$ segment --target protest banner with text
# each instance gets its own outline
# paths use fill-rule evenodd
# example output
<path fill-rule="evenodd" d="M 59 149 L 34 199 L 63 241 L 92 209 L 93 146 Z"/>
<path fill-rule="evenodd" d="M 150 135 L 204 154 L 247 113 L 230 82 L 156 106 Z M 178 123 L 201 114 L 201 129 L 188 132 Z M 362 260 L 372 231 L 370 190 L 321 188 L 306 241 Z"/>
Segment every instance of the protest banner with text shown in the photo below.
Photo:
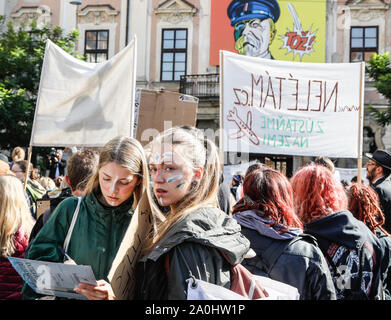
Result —
<path fill-rule="evenodd" d="M 221 50 L 221 125 L 223 129 L 224 152 L 241 152 L 306 156 L 322 156 L 345 158 L 356 158 L 361 154 L 362 144 L 360 137 L 362 132 L 363 84 L 363 63 L 306 63 L 281 61 L 244 56 Z"/>

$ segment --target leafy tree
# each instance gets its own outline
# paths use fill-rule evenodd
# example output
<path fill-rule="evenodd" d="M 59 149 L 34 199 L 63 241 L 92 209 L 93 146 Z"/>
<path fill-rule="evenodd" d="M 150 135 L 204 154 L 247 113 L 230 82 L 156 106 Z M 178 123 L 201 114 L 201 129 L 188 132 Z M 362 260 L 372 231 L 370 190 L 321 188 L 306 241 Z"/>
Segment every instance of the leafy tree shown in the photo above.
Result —
<path fill-rule="evenodd" d="M 0 149 L 7 149 L 11 150 L 16 146 L 26 147 L 29 145 L 40 79 L 41 70 L 45 51 L 46 40 L 49 39 L 70 54 L 81 59 L 86 59 L 79 56 L 75 50 L 75 44 L 78 38 L 79 34 L 77 30 L 65 35 L 61 27 L 58 26 L 52 27 L 48 25 L 38 28 L 35 20 L 26 29 L 26 25 L 16 30 L 11 21 L 6 24 L 4 16 L 0 16 L 0 116 Z M 42 150 L 37 153 L 46 153 L 48 148 L 37 148 Z M 33 155 L 32 162 L 34 162 L 37 151 Z"/>
<path fill-rule="evenodd" d="M 375 53 L 368 62 L 366 69 L 370 77 L 375 80 L 375 86 L 379 93 L 380 93 L 387 99 L 389 103 L 388 107 L 386 111 L 380 111 L 371 106 L 368 107 L 370 113 L 374 118 L 378 124 L 384 127 L 390 123 L 391 123 L 391 73 L 390 60 L 389 53 L 387 52 L 381 55 Z"/>

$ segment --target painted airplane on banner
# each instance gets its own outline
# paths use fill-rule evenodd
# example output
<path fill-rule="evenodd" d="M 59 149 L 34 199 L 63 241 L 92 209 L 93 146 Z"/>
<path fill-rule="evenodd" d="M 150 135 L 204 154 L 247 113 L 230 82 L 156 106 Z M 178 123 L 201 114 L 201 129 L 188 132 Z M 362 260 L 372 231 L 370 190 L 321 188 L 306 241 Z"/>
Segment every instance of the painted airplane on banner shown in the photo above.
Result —
<path fill-rule="evenodd" d="M 239 130 L 235 133 L 230 135 L 231 140 L 232 139 L 239 139 L 245 136 L 255 145 L 259 145 L 260 141 L 256 135 L 252 130 L 252 115 L 251 111 L 247 111 L 247 119 L 245 123 L 239 116 L 238 113 L 236 106 L 235 108 L 234 106 L 233 110 L 229 110 L 227 117 L 227 120 L 230 121 L 235 122 Z"/>

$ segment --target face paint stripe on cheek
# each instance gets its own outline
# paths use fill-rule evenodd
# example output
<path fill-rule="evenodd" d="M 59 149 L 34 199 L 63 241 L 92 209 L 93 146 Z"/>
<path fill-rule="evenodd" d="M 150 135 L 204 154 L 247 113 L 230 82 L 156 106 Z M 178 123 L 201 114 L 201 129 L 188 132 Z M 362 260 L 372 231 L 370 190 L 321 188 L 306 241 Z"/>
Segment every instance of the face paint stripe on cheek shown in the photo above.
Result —
<path fill-rule="evenodd" d="M 176 186 L 177 189 L 183 187 L 181 186 L 185 185 L 185 182 L 183 182 L 179 184 Z"/>
<path fill-rule="evenodd" d="M 177 175 L 172 177 L 171 177 L 167 179 L 167 181 L 168 183 L 177 181 L 182 179 L 183 177 L 183 175 Z"/>

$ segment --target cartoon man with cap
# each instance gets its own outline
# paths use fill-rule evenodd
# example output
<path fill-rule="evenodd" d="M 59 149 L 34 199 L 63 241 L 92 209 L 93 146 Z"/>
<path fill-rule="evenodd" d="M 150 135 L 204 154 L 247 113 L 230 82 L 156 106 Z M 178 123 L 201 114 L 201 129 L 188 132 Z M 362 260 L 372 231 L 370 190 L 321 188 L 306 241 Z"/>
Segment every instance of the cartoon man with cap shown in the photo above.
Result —
<path fill-rule="evenodd" d="M 367 170 L 367 178 L 370 182 L 371 185 L 375 190 L 378 193 L 381 205 L 385 218 L 385 222 L 383 226 L 388 232 L 391 232 L 391 182 L 390 178 L 391 170 L 391 154 L 384 150 L 376 150 L 372 155 L 368 153 L 364 155 L 369 159 L 369 160 L 365 167 Z"/>
<path fill-rule="evenodd" d="M 280 16 L 280 8 L 278 2 L 275 0 L 233 0 L 229 5 L 227 9 L 227 14 L 234 28 L 235 48 L 238 52 L 240 54 L 257 57 L 273 59 L 273 58 L 269 50 L 269 47 L 276 34 L 275 24 Z"/>

